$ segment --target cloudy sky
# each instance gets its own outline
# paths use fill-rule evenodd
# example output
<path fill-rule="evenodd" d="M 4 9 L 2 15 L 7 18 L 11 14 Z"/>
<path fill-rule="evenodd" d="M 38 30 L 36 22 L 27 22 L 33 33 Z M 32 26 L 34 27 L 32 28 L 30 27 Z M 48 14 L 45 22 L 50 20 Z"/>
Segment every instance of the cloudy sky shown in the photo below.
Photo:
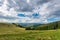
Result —
<path fill-rule="evenodd" d="M 0 0 L 0 22 L 6 22 L 13 23 L 11 22 L 18 23 L 47 23 L 55 21 L 59 21 L 60 19 L 60 0 Z"/>

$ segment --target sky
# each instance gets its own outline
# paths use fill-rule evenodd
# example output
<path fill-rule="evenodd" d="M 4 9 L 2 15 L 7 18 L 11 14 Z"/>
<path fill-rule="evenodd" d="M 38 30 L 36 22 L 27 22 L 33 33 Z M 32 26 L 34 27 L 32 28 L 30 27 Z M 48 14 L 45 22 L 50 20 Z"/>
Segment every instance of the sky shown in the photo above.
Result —
<path fill-rule="evenodd" d="M 14 23 L 48 23 L 56 21 L 59 21 L 60 19 L 60 0 L 0 0 L 0 22 Z"/>

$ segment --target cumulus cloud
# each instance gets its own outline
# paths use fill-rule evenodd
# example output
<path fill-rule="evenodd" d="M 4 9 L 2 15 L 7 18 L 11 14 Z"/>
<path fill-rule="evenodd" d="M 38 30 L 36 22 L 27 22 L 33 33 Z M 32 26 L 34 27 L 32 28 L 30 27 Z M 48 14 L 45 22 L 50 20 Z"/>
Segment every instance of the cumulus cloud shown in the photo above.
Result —
<path fill-rule="evenodd" d="M 10 22 L 23 23 L 46 23 L 51 22 L 51 19 L 54 18 L 52 21 L 56 20 L 60 20 L 59 17 L 60 19 L 60 0 L 0 0 L 0 22 Z"/>

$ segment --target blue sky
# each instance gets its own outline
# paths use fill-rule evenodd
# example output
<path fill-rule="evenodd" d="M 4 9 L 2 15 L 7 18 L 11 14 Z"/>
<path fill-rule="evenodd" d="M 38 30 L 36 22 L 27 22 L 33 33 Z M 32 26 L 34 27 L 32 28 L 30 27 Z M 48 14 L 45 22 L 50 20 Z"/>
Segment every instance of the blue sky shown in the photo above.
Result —
<path fill-rule="evenodd" d="M 47 23 L 51 22 L 58 21 L 60 20 L 60 0 L 0 0 L 0 22 L 4 22 L 13 23 Z"/>

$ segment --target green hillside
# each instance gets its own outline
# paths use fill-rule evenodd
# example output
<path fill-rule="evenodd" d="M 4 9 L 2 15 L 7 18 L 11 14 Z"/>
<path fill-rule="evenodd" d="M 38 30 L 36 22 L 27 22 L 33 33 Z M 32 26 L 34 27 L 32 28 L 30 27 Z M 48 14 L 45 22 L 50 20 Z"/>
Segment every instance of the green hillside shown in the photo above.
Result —
<path fill-rule="evenodd" d="M 60 40 L 60 29 L 56 30 L 45 30 L 41 31 L 37 30 L 24 30 L 23 28 L 13 27 L 12 28 L 6 27 L 7 28 L 4 27 L 2 28 L 0 28 L 0 40 Z"/>
<path fill-rule="evenodd" d="M 0 34 L 2 34 L 9 33 L 7 34 L 13 33 L 17 33 L 18 31 L 25 30 L 24 28 L 20 28 L 20 26 L 18 26 L 15 24 L 11 24 L 7 23 L 9 24 L 5 23 L 0 23 Z"/>
<path fill-rule="evenodd" d="M 18 25 L 13 23 L 12 24 L 7 24 L 7 23 L 0 23 L 0 40 L 60 40 L 60 27 L 59 27 L 60 25 L 59 24 L 60 24 L 60 21 L 59 22 L 53 22 L 54 23 L 44 24 L 44 25 L 39 25 L 37 27 L 31 27 L 34 28 L 34 30 L 25 30 L 25 28 L 22 28 L 22 26 L 21 25 Z M 47 30 L 47 27 L 46 26 L 48 26 L 48 27 L 50 30 Z M 56 27 L 56 29 L 54 29 L 54 27 Z M 52 30 L 53 28 L 54 30 Z M 52 26 L 52 27 L 51 26 Z M 56 26 L 57 26 L 57 27 Z M 41 27 L 42 27 L 42 28 Z M 50 27 L 51 27 L 51 28 Z M 40 29 L 41 28 L 41 29 Z M 46 28 L 46 29 L 45 28 Z"/>
<path fill-rule="evenodd" d="M 57 22 L 47 23 L 49 24 L 44 24 L 36 26 L 30 27 L 26 27 L 26 30 L 49 30 L 60 29 L 60 21 L 55 21 Z"/>

